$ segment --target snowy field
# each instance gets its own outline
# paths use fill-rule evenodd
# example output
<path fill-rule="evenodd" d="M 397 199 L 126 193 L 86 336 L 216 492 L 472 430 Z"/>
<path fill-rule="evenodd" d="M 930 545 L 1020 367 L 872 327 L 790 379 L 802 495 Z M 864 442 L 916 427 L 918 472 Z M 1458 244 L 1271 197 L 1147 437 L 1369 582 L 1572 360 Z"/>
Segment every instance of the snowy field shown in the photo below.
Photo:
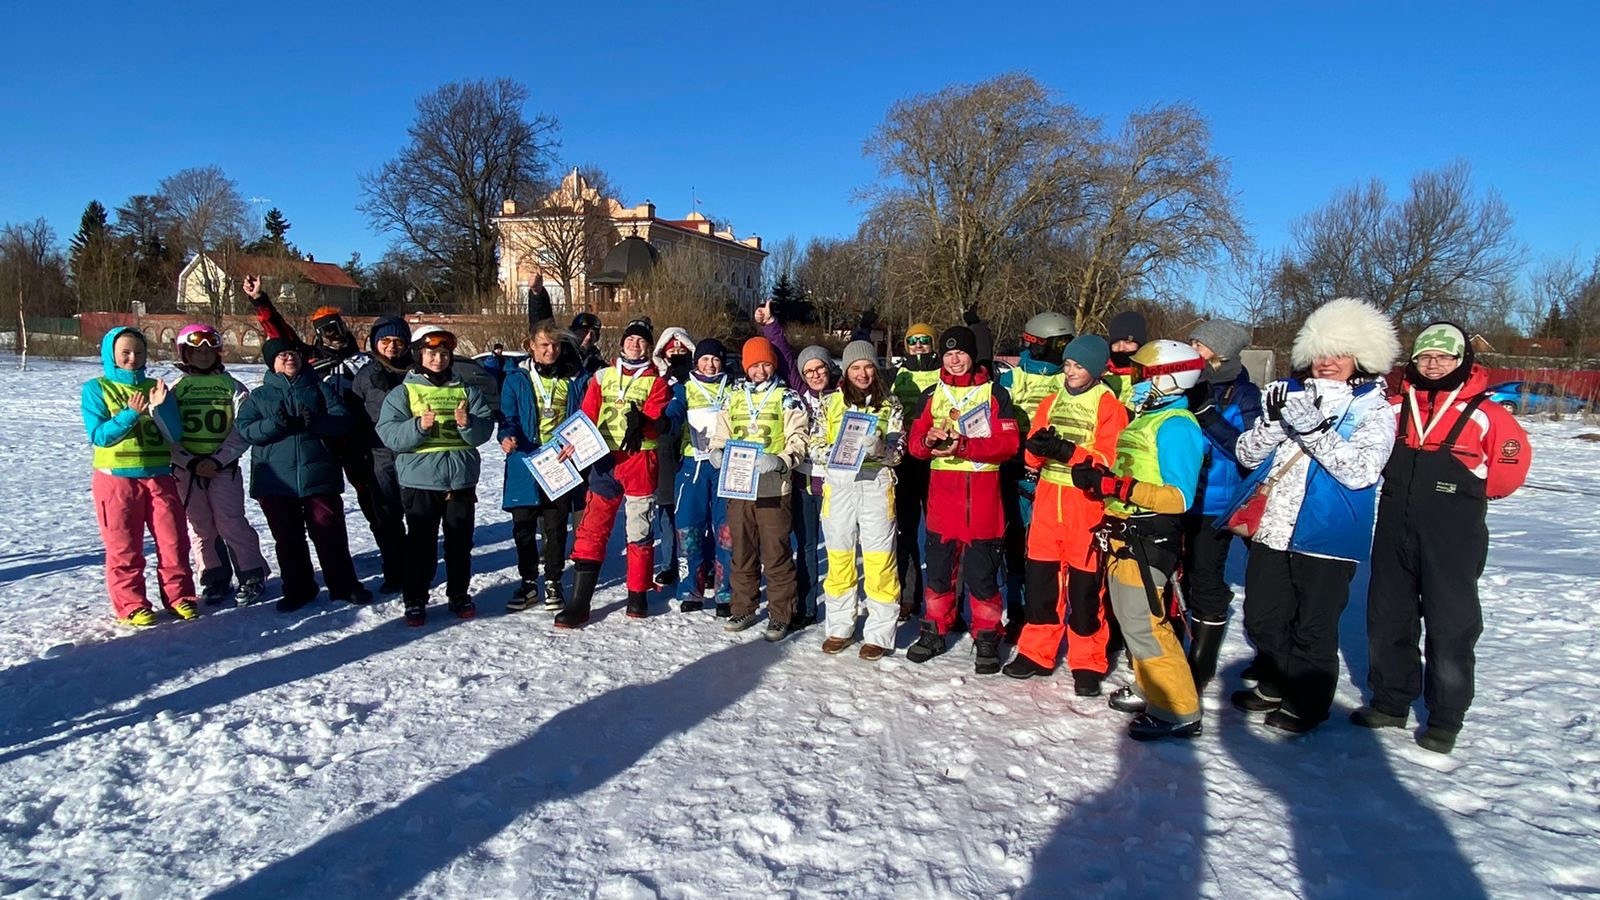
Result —
<path fill-rule="evenodd" d="M 1534 897 L 1600 893 L 1600 560 L 1600 444 L 1576 439 L 1594 424 L 1529 422 L 1537 455 L 1531 489 L 1493 506 L 1477 701 L 1454 756 L 1418 750 L 1409 731 L 1361 731 L 1343 717 L 1360 703 L 1365 664 L 1364 607 L 1354 601 L 1344 621 L 1346 670 L 1332 722 L 1304 740 L 1277 739 L 1223 700 L 1248 656 L 1235 613 L 1221 681 L 1208 690 L 1206 734 L 1192 743 L 1135 744 L 1122 733 L 1127 719 L 1097 699 L 1074 699 L 1069 679 L 974 678 L 970 640 L 924 666 L 823 656 L 819 627 L 772 646 L 755 630 L 726 636 L 709 613 L 623 617 L 620 555 L 606 571 L 595 620 L 581 632 L 557 633 L 543 612 L 502 613 L 515 576 L 509 517 L 499 510 L 500 463 L 486 463 L 473 580 L 481 617 L 463 624 L 444 612 L 439 590 L 426 628 L 402 627 L 397 597 L 358 610 L 320 600 L 297 614 L 278 614 L 269 603 L 130 633 L 112 623 L 89 496 L 88 451 L 78 413 L 78 384 L 99 373 L 95 363 L 35 361 L 19 374 L 14 356 L 0 362 L 0 756 L 0 895 L 24 897 L 999 897 Z M 352 511 L 350 530 L 358 568 L 375 588 L 378 560 L 365 523 Z M 258 382 L 260 367 L 239 367 L 246 383 Z"/>

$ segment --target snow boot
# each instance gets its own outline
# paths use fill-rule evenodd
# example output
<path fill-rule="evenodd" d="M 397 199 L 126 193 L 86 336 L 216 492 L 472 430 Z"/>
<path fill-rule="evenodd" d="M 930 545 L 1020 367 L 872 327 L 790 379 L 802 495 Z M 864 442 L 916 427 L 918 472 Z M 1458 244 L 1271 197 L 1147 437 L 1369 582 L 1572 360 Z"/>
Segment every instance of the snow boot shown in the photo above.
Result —
<path fill-rule="evenodd" d="M 1198 720 L 1187 723 L 1176 723 L 1165 721 L 1145 713 L 1139 715 L 1130 722 L 1128 732 L 1130 737 L 1139 741 L 1148 741 L 1162 738 L 1191 739 L 1200 735 L 1202 731 L 1202 723 Z"/>
<path fill-rule="evenodd" d="M 264 576 L 257 576 L 241 580 L 235 596 L 236 605 L 243 606 L 253 604 L 261 600 L 264 589 Z"/>
<path fill-rule="evenodd" d="M 723 627 L 723 631 L 729 633 L 736 633 L 752 627 L 758 619 L 755 612 L 745 614 L 730 616 Z"/>
<path fill-rule="evenodd" d="M 695 612 L 703 610 L 704 606 L 704 600 L 699 598 L 692 597 L 688 597 L 679 602 L 679 612 Z"/>
<path fill-rule="evenodd" d="M 1220 651 L 1226 628 L 1226 622 L 1210 622 L 1191 618 L 1190 627 L 1191 638 L 1187 656 L 1197 690 L 1203 690 L 1215 675 Z"/>
<path fill-rule="evenodd" d="M 999 650 L 1000 633 L 996 631 L 988 631 L 975 634 L 975 655 L 974 670 L 977 675 L 991 675 L 999 673 L 1001 669 Z"/>
<path fill-rule="evenodd" d="M 938 632 L 936 624 L 925 621 L 921 624 L 921 630 L 918 638 L 906 651 L 906 659 L 914 663 L 923 663 L 946 652 L 946 638 Z"/>
<path fill-rule="evenodd" d="M 716 602 L 714 617 L 726 619 L 731 617 L 731 603 L 725 602 Z"/>
<path fill-rule="evenodd" d="M 1147 707 L 1147 700 L 1131 685 L 1126 685 L 1111 694 L 1108 700 L 1108 707 L 1126 713 L 1144 714 Z"/>
<path fill-rule="evenodd" d="M 1038 676 L 1051 676 L 1054 669 L 1040 665 L 1027 657 L 1019 653 L 1001 669 L 1003 675 L 1018 679 L 1026 679 Z"/>
<path fill-rule="evenodd" d="M 1075 695 L 1081 697 L 1096 697 L 1101 695 L 1103 677 L 1101 673 L 1091 670 L 1072 670 Z"/>
<path fill-rule="evenodd" d="M 362 586 L 357 584 L 348 596 L 334 598 L 330 597 L 330 599 L 341 602 L 346 602 L 358 606 L 368 605 L 372 600 L 373 596 L 371 591 Z"/>
<path fill-rule="evenodd" d="M 408 605 L 404 609 L 404 621 L 407 626 L 414 627 L 418 627 L 424 625 L 426 621 L 426 607 L 423 605 Z"/>
<path fill-rule="evenodd" d="M 679 575 L 676 567 L 670 567 L 657 572 L 654 576 L 653 580 L 657 589 L 673 586 L 677 584 L 679 580 Z"/>
<path fill-rule="evenodd" d="M 530 608 L 540 601 L 539 596 L 538 582 L 533 580 L 523 580 L 507 602 L 506 607 L 509 612 L 520 612 Z"/>
<path fill-rule="evenodd" d="M 1263 692 L 1259 685 L 1253 689 L 1236 691 L 1230 696 L 1230 700 L 1235 707 L 1246 712 L 1270 712 L 1280 709 L 1283 699 Z"/>
<path fill-rule="evenodd" d="M 551 580 L 545 585 L 543 607 L 546 612 L 558 612 L 565 607 L 565 599 L 559 580 Z"/>
<path fill-rule="evenodd" d="M 1417 744 L 1424 749 L 1441 754 L 1448 754 L 1452 752 L 1459 732 L 1440 727 L 1430 726 L 1424 729 L 1417 739 Z"/>
<path fill-rule="evenodd" d="M 554 617 L 554 623 L 557 628 L 577 628 L 589 622 L 592 598 L 600 573 L 599 563 L 591 561 L 576 561 L 574 565 L 573 583 L 574 587 L 573 596 L 568 604 Z"/>
<path fill-rule="evenodd" d="M 1272 729 L 1296 736 L 1308 734 L 1316 728 L 1319 723 L 1307 720 L 1285 710 L 1278 708 L 1267 713 L 1263 720 L 1265 726 Z"/>
<path fill-rule="evenodd" d="M 640 619 L 645 618 L 649 615 L 647 591 L 629 591 L 626 606 L 626 617 L 634 619 Z"/>
<path fill-rule="evenodd" d="M 1394 715 L 1369 706 L 1364 706 L 1352 712 L 1349 717 L 1351 722 L 1361 727 L 1372 729 L 1376 729 L 1388 727 L 1403 728 L 1407 725 L 1408 718 L 1407 714 Z"/>
<path fill-rule="evenodd" d="M 769 619 L 763 635 L 764 639 L 769 642 L 776 642 L 781 641 L 798 630 L 790 623 L 777 621 Z"/>
<path fill-rule="evenodd" d="M 470 598 L 449 599 L 448 604 L 449 610 L 459 618 L 465 620 L 475 619 L 476 609 L 474 601 Z"/>

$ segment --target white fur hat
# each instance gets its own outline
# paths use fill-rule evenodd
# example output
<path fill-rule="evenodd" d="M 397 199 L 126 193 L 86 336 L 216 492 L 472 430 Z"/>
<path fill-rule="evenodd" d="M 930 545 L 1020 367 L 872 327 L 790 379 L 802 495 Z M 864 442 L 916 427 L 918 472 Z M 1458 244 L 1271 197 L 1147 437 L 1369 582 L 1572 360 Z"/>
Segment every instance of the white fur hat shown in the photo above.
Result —
<path fill-rule="evenodd" d="M 1359 298 L 1341 297 L 1328 302 L 1311 313 L 1296 337 L 1291 350 L 1291 364 L 1297 369 L 1309 367 L 1315 359 L 1348 356 L 1354 358 L 1358 371 L 1380 375 L 1389 372 L 1400 355 L 1401 349 L 1395 325 L 1382 311 L 1368 301 Z"/>

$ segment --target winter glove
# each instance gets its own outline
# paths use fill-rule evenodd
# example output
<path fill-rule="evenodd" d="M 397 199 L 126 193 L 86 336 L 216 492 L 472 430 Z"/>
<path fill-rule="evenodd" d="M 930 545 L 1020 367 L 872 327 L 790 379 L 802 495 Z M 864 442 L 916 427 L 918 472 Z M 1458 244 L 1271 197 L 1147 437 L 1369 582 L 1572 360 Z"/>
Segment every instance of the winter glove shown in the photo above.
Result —
<path fill-rule="evenodd" d="M 1213 397 L 1210 384 L 1202 380 L 1198 382 L 1185 393 L 1189 410 L 1198 418 L 1203 412 L 1210 411 L 1215 409 Z"/>
<path fill-rule="evenodd" d="M 864 331 L 870 330 L 878 320 L 878 316 L 875 310 L 869 309 L 862 312 L 859 319 L 857 328 Z"/>
<path fill-rule="evenodd" d="M 981 320 L 978 314 L 976 302 L 964 307 L 962 316 L 963 321 L 966 325 L 971 326 L 979 324 Z"/>
<path fill-rule="evenodd" d="M 1024 442 L 1027 450 L 1037 456 L 1062 462 L 1070 461 L 1077 444 L 1060 436 L 1053 425 L 1034 433 Z"/>
<path fill-rule="evenodd" d="M 1112 498 L 1129 503 L 1134 486 L 1138 483 L 1133 479 L 1118 477 L 1109 469 L 1100 464 L 1091 462 L 1082 462 L 1072 468 L 1073 485 L 1083 491 L 1090 499 L 1101 500 Z"/>
<path fill-rule="evenodd" d="M 782 474 L 788 471 L 788 467 L 780 457 L 774 454 L 763 453 L 758 457 L 755 468 L 758 475 L 764 475 L 770 473 Z"/>
<path fill-rule="evenodd" d="M 1315 400 L 1307 392 L 1298 392 L 1289 396 L 1281 407 L 1281 418 L 1286 428 L 1303 435 L 1316 434 L 1329 428 L 1333 422 L 1332 417 L 1324 417 Z"/>
<path fill-rule="evenodd" d="M 282 431 L 287 434 L 293 434 L 301 432 L 305 430 L 305 424 L 303 418 L 299 415 L 292 415 L 285 412 L 280 412 L 277 418 L 278 423 Z"/>
<path fill-rule="evenodd" d="M 864 458 L 878 458 L 882 455 L 883 447 L 883 443 L 880 435 L 876 432 L 865 434 L 861 441 L 861 449 Z"/>
<path fill-rule="evenodd" d="M 635 453 L 641 449 L 646 418 L 637 404 L 632 404 L 625 416 L 625 431 L 620 444 L 622 450 Z"/>
<path fill-rule="evenodd" d="M 1265 417 L 1271 422 L 1281 422 L 1283 411 L 1288 395 L 1288 386 L 1286 382 L 1279 381 L 1269 384 L 1262 393 L 1262 400 Z"/>

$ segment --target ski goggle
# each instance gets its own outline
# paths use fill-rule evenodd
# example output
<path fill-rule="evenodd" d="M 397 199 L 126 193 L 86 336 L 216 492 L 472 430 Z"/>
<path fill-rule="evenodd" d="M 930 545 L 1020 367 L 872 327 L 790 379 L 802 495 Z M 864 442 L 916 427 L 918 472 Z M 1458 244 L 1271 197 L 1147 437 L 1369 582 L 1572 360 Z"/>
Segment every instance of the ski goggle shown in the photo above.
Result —
<path fill-rule="evenodd" d="M 326 336 L 335 336 L 343 334 L 346 330 L 341 318 L 337 317 L 326 317 L 314 323 L 314 328 L 317 333 Z"/>
<path fill-rule="evenodd" d="M 222 338 L 216 331 L 207 329 L 198 329 L 181 334 L 178 339 L 181 345 L 194 348 L 207 347 L 218 350 L 222 345 Z"/>
<path fill-rule="evenodd" d="M 420 339 L 417 343 L 421 348 L 429 350 L 447 350 L 453 352 L 457 345 L 457 340 L 455 336 L 447 332 L 431 332 Z"/>
<path fill-rule="evenodd" d="M 925 335 L 914 335 L 906 338 L 905 342 L 907 346 L 927 346 L 931 347 L 933 343 L 933 337 Z"/>

